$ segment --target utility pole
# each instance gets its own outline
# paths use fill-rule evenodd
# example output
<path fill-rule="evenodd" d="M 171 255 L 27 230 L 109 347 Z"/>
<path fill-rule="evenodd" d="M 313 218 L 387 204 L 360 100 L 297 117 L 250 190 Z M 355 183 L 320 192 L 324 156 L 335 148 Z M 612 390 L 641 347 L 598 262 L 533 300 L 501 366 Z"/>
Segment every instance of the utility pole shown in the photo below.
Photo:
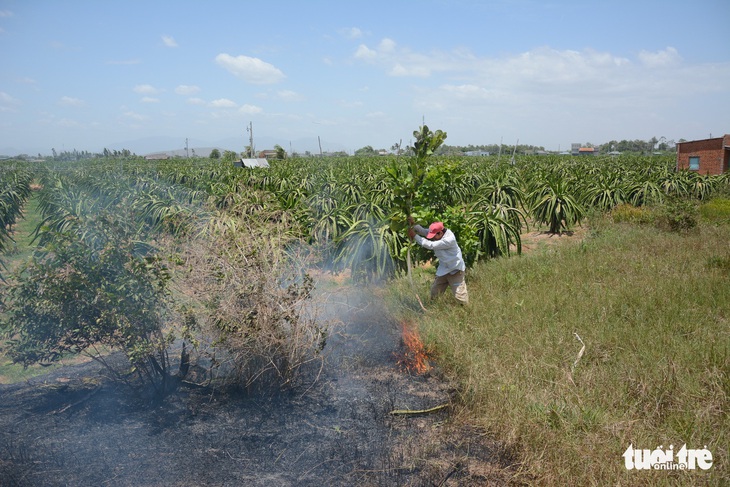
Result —
<path fill-rule="evenodd" d="M 248 128 L 247 126 L 247 131 L 250 135 L 249 140 L 249 148 L 250 152 L 249 156 L 252 158 L 255 158 L 255 152 L 253 139 L 253 135 L 252 122 L 250 122 Z"/>
<path fill-rule="evenodd" d="M 188 138 L 185 139 L 185 144 L 186 158 L 189 158 L 188 145 Z"/>

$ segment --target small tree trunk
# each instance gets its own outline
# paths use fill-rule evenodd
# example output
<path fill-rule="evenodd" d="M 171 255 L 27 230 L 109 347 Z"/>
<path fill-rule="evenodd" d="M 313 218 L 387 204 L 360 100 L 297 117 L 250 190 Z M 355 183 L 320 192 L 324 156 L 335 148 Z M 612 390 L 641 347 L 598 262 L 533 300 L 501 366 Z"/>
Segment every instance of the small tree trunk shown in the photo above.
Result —
<path fill-rule="evenodd" d="M 412 274 L 412 270 L 411 251 L 411 245 L 412 244 L 408 243 L 407 252 L 407 268 L 408 278 L 412 288 L 414 286 Z"/>

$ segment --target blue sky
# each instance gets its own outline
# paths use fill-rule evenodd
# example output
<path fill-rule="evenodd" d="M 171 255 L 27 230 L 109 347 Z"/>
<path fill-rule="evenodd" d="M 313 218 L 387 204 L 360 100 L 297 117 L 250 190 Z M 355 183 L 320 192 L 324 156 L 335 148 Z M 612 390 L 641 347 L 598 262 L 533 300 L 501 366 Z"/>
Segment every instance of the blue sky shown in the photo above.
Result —
<path fill-rule="evenodd" d="M 171 137 L 175 145 L 154 148 L 160 150 L 182 148 L 187 137 L 193 146 L 240 138 L 240 145 L 225 148 L 242 151 L 247 143 L 246 126 L 253 123 L 254 136 L 296 151 L 316 150 L 311 144 L 319 137 L 325 150 L 355 150 L 362 147 L 389 148 L 400 140 L 407 145 L 420 123 L 448 132 L 448 145 L 519 143 L 543 146 L 549 150 L 566 149 L 573 142 L 597 144 L 620 139 L 698 139 L 730 133 L 730 4 L 727 0 L 499 1 L 456 0 L 384 1 L 204 1 L 0 0 L 0 153 L 50 154 L 51 149 L 98 151 L 121 144 L 140 155 L 150 148 L 140 141 L 152 137 Z"/>

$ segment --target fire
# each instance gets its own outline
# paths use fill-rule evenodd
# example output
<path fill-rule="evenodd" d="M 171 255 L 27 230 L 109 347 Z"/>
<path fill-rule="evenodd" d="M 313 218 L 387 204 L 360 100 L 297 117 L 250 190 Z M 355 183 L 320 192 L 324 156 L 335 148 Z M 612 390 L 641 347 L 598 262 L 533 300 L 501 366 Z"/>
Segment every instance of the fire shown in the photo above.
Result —
<path fill-rule="evenodd" d="M 429 357 L 430 352 L 426 348 L 420 338 L 416 326 L 403 321 L 402 326 L 402 335 L 403 349 L 399 354 L 398 364 L 403 368 L 409 372 L 424 373 L 430 370 Z"/>

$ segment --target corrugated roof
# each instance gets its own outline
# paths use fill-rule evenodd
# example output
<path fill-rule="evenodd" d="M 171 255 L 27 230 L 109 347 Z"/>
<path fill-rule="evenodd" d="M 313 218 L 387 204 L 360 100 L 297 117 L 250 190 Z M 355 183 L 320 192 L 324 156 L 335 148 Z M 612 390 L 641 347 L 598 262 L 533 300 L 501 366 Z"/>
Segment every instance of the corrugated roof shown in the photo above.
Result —
<path fill-rule="evenodd" d="M 256 167 L 269 168 L 269 164 L 266 158 L 257 158 L 255 159 L 251 158 L 248 159 L 241 159 L 240 162 L 243 167 L 252 168 Z"/>

